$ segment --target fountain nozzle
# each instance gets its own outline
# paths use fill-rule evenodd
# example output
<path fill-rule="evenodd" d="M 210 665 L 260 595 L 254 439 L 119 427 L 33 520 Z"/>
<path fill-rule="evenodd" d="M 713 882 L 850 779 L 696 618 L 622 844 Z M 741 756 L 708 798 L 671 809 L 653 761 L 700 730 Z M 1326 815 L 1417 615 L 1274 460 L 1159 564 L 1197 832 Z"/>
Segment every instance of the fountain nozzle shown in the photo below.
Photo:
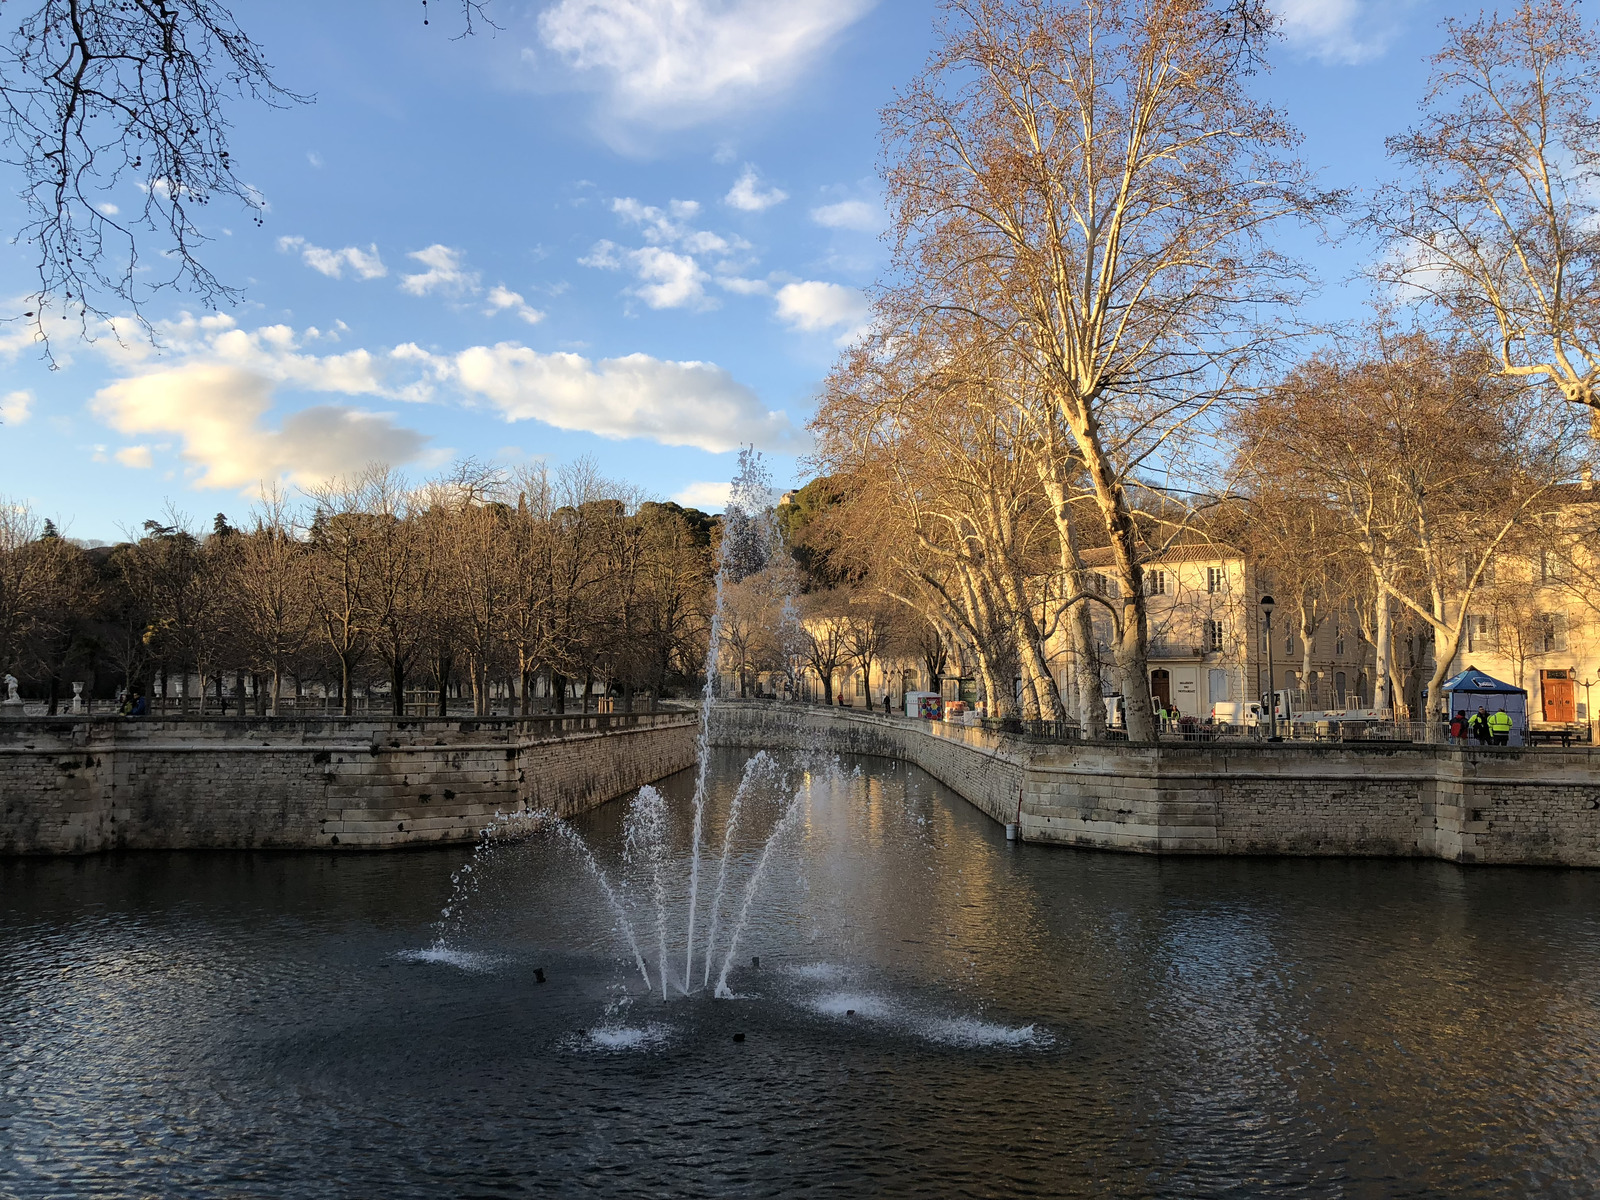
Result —
<path fill-rule="evenodd" d="M 546 982 L 544 969 L 542 968 L 535 968 L 534 974 L 536 983 L 542 984 Z"/>

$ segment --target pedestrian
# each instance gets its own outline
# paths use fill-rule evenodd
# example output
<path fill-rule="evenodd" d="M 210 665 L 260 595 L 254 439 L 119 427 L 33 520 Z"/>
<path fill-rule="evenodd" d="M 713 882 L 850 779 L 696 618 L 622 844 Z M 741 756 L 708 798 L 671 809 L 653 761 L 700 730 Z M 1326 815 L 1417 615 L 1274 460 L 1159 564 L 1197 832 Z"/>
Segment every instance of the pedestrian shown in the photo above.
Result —
<path fill-rule="evenodd" d="M 890 715 L 891 709 L 890 696 L 886 691 L 883 697 L 884 712 L 886 716 Z"/>
<path fill-rule="evenodd" d="M 134 693 L 132 705 L 128 715 L 133 718 L 146 717 L 148 710 L 147 702 L 142 692 L 136 689 Z"/>
<path fill-rule="evenodd" d="M 1452 743 L 1461 744 L 1465 742 L 1467 737 L 1467 718 L 1465 710 L 1458 710 L 1451 721 L 1449 727 L 1449 735 Z"/>
<path fill-rule="evenodd" d="M 1477 713 L 1472 716 L 1470 722 L 1471 733 L 1476 742 L 1481 745 L 1489 745 L 1491 737 L 1486 708 L 1480 705 Z"/>
<path fill-rule="evenodd" d="M 1488 727 L 1492 737 L 1493 744 L 1497 746 L 1508 746 L 1513 723 L 1510 714 L 1503 709 L 1495 712 L 1488 717 Z"/>

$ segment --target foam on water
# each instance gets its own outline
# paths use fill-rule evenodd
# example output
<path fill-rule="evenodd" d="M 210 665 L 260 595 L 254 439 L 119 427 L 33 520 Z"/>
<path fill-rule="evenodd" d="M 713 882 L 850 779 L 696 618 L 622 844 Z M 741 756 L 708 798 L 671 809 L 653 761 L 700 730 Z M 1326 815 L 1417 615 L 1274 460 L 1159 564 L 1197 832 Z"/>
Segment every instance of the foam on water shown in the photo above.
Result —
<path fill-rule="evenodd" d="M 470 972 L 479 973 L 489 972 L 497 968 L 504 961 L 500 956 L 439 946 L 399 951 L 393 956 L 403 961 L 446 965 Z"/>
<path fill-rule="evenodd" d="M 825 1016 L 870 1022 L 875 1026 L 943 1045 L 972 1048 L 999 1047 L 1047 1047 L 1055 1042 L 1054 1034 L 1033 1024 L 1014 1027 L 970 1017 L 938 1017 L 917 1013 L 882 996 L 868 992 L 832 991 L 811 998 L 807 1006 Z"/>
<path fill-rule="evenodd" d="M 652 1048 L 663 1044 L 667 1041 L 670 1032 L 666 1026 L 654 1023 L 643 1027 L 623 1026 L 610 1026 L 591 1029 L 584 1033 L 578 1048 L 615 1052 L 633 1051 Z"/>
<path fill-rule="evenodd" d="M 851 1015 L 879 1020 L 892 1020 L 895 1015 L 894 1007 L 881 997 L 866 993 L 842 992 L 832 992 L 814 998 L 811 1005 L 816 1011 L 829 1016 L 842 1016 Z"/>
<path fill-rule="evenodd" d="M 981 1047 L 994 1046 L 1023 1046 L 1044 1047 L 1055 1043 L 1054 1035 L 1032 1024 L 1019 1027 L 1011 1027 L 970 1018 L 955 1018 L 924 1021 L 916 1031 L 930 1041 L 957 1046 Z"/>
<path fill-rule="evenodd" d="M 782 973 L 808 982 L 827 983 L 840 983 L 852 977 L 855 973 L 853 969 L 842 965 L 824 962 L 813 962 L 809 963 L 785 964 L 776 968 Z"/>

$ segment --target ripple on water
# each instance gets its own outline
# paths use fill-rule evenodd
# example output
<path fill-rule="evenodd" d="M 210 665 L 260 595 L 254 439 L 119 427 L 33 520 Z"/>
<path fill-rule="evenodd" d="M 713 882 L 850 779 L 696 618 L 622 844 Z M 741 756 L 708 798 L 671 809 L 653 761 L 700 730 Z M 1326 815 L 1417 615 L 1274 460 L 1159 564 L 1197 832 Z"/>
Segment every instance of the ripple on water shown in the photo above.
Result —
<path fill-rule="evenodd" d="M 670 1039 L 670 1028 L 658 1022 L 643 1026 L 606 1026 L 585 1030 L 568 1044 L 574 1049 L 610 1052 L 626 1052 L 652 1049 L 666 1044 Z"/>
<path fill-rule="evenodd" d="M 409 949 L 396 952 L 395 957 L 403 961 L 445 965 L 475 973 L 485 973 L 495 970 L 504 961 L 502 956 L 485 953 L 440 947 L 430 947 L 422 949 Z"/>
<path fill-rule="evenodd" d="M 886 1026 L 893 1031 L 941 1044 L 959 1047 L 1045 1047 L 1055 1044 L 1055 1035 L 1037 1025 L 1011 1026 L 964 1016 L 940 1017 L 917 1012 L 873 993 L 833 991 L 812 998 L 808 1006 L 822 1015 L 867 1021 L 880 1028 Z"/>

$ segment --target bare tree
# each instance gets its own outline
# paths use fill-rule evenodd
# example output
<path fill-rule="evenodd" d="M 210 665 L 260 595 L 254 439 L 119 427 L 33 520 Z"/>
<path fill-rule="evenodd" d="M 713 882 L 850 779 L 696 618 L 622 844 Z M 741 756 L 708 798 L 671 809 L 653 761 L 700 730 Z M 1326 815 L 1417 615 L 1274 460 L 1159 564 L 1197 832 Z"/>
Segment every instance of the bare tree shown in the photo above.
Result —
<path fill-rule="evenodd" d="M 201 258 L 209 239 L 200 215 L 218 200 L 236 203 L 259 226 L 266 208 L 264 196 L 244 178 L 228 145 L 234 104 L 253 103 L 282 108 L 312 99 L 278 84 L 263 49 L 243 29 L 224 0 L 32 0 L 23 13 L 8 5 L 9 33 L 0 44 L 0 133 L 26 216 L 13 239 L 35 248 L 37 286 L 20 318 L 29 321 L 47 356 L 63 320 L 85 335 L 128 314 L 144 325 L 143 304 L 164 288 L 190 292 L 210 307 L 237 302 L 241 293 L 218 278 Z M 108 197 L 124 180 L 140 187 L 144 199 L 136 211 L 120 212 Z M 484 0 L 459 0 L 463 37 L 487 21 Z"/>
<path fill-rule="evenodd" d="M 277 488 L 265 489 L 253 513 L 250 527 L 240 535 L 235 558 L 236 568 L 230 600 L 237 608 L 236 624 L 241 650 L 249 661 L 269 676 L 268 715 L 278 716 L 286 667 L 305 647 L 312 633 L 313 610 L 308 598 L 310 564 L 308 547 L 301 541 L 285 497 Z"/>
<path fill-rule="evenodd" d="M 1436 55 L 1420 126 L 1389 140 L 1389 153 L 1407 170 L 1407 178 L 1382 189 L 1366 220 L 1392 247 L 1376 270 L 1381 279 L 1435 303 L 1475 338 L 1504 375 L 1550 385 L 1566 401 L 1589 408 L 1593 430 L 1600 432 L 1600 185 L 1600 126 L 1593 111 L 1600 45 L 1586 27 L 1577 4 L 1564 0 L 1522 0 L 1511 14 L 1445 21 L 1446 43 Z"/>
<path fill-rule="evenodd" d="M 954 0 L 928 69 L 887 112 L 888 184 L 902 287 L 887 307 L 910 313 L 953 307 L 984 321 L 1031 360 L 1078 450 L 1122 587 L 1115 647 L 1132 738 L 1155 737 L 1148 682 L 1141 539 L 1128 486 L 1220 398 L 1233 394 L 1240 371 L 1254 364 L 1276 334 L 1260 322 L 1296 298 L 1299 270 L 1264 239 L 1279 218 L 1316 215 L 1332 198 L 1313 192 L 1291 152 L 1296 135 L 1279 114 L 1255 98 L 1242 79 L 1267 22 L 1253 7 L 1199 0 Z"/>

